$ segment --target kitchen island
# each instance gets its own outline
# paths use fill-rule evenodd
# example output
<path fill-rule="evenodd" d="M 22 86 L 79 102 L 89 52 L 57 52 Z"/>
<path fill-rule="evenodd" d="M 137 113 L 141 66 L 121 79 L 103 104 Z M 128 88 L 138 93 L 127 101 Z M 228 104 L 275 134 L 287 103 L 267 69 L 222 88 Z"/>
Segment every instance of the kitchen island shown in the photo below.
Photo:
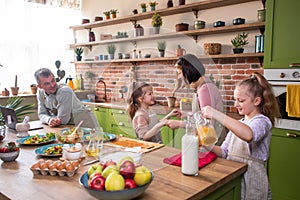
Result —
<path fill-rule="evenodd" d="M 247 165 L 241 163 L 218 158 L 208 165 L 200 169 L 197 177 L 182 175 L 180 167 L 164 164 L 163 159 L 177 154 L 181 150 L 165 146 L 156 150 L 143 154 L 141 163 L 154 172 L 154 180 L 144 194 L 139 197 L 138 199 L 224 199 L 240 199 L 240 179 L 242 175 L 247 169 Z M 31 165 L 41 158 L 35 154 L 35 150 L 39 146 L 21 146 L 21 151 L 19 157 L 14 162 L 4 162 L 0 161 L 0 199 L 41 199 L 45 200 L 62 199 L 94 199 L 78 181 L 80 177 L 91 165 L 81 166 L 76 174 L 71 177 L 64 176 L 34 175 L 30 169 Z M 29 131 L 30 135 L 40 134 L 44 134 L 48 132 L 55 132 L 61 130 L 64 126 L 53 128 L 44 125 L 44 129 Z M 4 142 L 13 141 L 17 140 L 16 133 L 8 132 Z M 51 158 L 54 160 L 58 158 Z"/>

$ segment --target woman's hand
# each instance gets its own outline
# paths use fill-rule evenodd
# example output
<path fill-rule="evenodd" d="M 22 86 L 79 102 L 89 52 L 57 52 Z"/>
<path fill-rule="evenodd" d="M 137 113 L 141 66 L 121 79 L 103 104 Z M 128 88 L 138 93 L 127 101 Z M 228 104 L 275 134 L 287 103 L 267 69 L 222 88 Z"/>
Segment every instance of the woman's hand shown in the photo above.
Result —
<path fill-rule="evenodd" d="M 48 125 L 51 127 L 55 127 L 61 125 L 61 120 L 59 118 L 53 117 L 55 118 L 51 118 L 49 121 Z"/>

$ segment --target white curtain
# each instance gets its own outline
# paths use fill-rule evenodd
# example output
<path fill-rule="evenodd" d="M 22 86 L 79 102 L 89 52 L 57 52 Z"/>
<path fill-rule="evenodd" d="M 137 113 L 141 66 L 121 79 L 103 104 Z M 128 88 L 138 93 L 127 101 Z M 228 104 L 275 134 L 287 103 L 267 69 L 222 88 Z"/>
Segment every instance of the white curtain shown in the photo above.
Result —
<path fill-rule="evenodd" d="M 66 75 L 74 76 L 75 72 L 74 66 L 69 62 L 73 60 L 73 51 L 67 47 L 73 42 L 73 35 L 72 30 L 68 28 L 72 25 L 80 23 L 80 11 L 71 9 L 60 8 L 51 6 L 25 2 L 24 0 L 1 0 L 0 3 L 0 63 L 3 67 L 0 66 L 0 88 L 1 92 L 5 87 L 9 90 L 15 83 L 15 75 L 18 75 L 18 85 L 20 88 L 19 92 L 30 91 L 29 85 L 36 82 L 33 76 L 36 69 L 43 67 L 48 67 L 56 74 L 55 60 L 61 60 L 61 69 L 66 71 Z"/>

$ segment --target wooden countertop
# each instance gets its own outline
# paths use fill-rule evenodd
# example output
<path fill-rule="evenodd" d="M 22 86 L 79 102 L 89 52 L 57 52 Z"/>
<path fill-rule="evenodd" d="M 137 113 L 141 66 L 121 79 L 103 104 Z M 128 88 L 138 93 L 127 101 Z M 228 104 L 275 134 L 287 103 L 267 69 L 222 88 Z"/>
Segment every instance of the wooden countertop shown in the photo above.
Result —
<path fill-rule="evenodd" d="M 167 147 L 162 148 L 143 154 L 142 160 L 142 164 L 146 166 L 154 172 L 154 180 L 144 194 L 138 198 L 143 199 L 169 199 L 171 194 L 173 199 L 186 199 L 190 198 L 197 199 L 201 199 L 232 180 L 238 177 L 246 171 L 247 167 L 245 164 L 218 158 L 210 164 L 199 170 L 198 177 L 186 176 L 181 173 L 181 168 L 163 163 L 163 158 L 172 156 L 179 152 L 179 149 Z M 45 200 L 62 199 L 94 199 L 78 182 L 80 177 L 91 165 L 81 166 L 76 174 L 72 177 L 49 176 L 33 175 L 30 169 L 31 165 L 39 159 L 36 155 L 34 151 L 39 146 L 21 146 L 21 151 L 19 156 L 16 161 L 10 162 L 4 162 L 0 161 L 0 199 L 3 199 L 1 193 L 11 199 L 41 199 Z M 53 128 L 46 126 L 41 130 L 30 131 L 30 135 L 38 134 L 44 134 L 48 132 L 55 132 L 65 127 Z M 15 141 L 17 138 L 15 133 L 9 132 L 3 142 Z M 55 161 L 57 158 L 53 158 Z"/>

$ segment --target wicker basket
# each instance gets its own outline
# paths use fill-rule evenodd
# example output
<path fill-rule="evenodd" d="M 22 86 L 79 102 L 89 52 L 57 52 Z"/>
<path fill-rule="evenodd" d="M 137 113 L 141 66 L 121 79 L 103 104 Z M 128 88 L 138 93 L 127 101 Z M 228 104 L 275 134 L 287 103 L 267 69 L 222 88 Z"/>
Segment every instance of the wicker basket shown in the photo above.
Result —
<path fill-rule="evenodd" d="M 205 43 L 204 46 L 205 54 L 209 55 L 213 55 L 220 54 L 221 52 L 221 44 L 219 43 Z"/>

